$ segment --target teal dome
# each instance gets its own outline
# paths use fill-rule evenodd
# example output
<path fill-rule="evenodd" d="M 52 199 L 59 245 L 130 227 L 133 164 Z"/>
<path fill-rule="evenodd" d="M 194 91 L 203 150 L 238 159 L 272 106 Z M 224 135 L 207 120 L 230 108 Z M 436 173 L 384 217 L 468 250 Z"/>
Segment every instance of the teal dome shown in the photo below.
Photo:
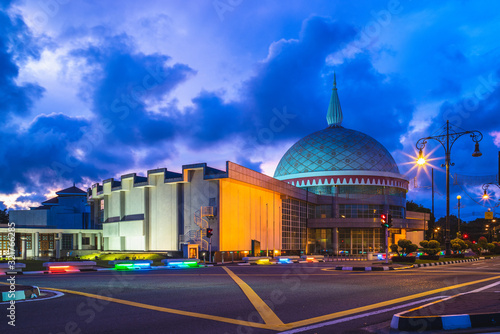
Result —
<path fill-rule="evenodd" d="M 280 161 L 275 172 L 274 177 L 279 179 L 284 176 L 301 173 L 316 172 L 341 171 L 372 171 L 387 172 L 399 174 L 399 170 L 395 161 L 391 155 L 383 145 L 371 137 L 361 132 L 337 126 L 318 131 L 303 138 L 293 145 L 285 154 Z"/>

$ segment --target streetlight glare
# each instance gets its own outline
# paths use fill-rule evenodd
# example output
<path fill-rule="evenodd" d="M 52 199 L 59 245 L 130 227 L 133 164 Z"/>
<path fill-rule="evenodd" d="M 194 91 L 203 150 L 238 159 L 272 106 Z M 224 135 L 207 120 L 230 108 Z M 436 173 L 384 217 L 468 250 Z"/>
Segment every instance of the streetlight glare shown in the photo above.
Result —
<path fill-rule="evenodd" d="M 421 166 L 425 164 L 426 162 L 425 158 L 421 157 L 419 159 L 418 157 L 417 164 Z"/>
<path fill-rule="evenodd" d="M 489 194 L 485 191 L 487 190 L 484 190 L 484 194 L 483 194 L 482 198 L 485 200 L 489 199 Z"/>

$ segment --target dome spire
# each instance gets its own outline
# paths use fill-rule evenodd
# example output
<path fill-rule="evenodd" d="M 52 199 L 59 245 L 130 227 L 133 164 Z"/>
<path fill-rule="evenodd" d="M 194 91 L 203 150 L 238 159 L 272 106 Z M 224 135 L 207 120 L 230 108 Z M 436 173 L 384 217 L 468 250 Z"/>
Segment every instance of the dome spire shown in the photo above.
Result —
<path fill-rule="evenodd" d="M 328 110 L 327 114 L 327 118 L 328 126 L 331 127 L 340 127 L 343 119 L 343 116 L 337 91 L 336 82 L 336 75 L 334 71 L 334 79 L 332 93 Z"/>

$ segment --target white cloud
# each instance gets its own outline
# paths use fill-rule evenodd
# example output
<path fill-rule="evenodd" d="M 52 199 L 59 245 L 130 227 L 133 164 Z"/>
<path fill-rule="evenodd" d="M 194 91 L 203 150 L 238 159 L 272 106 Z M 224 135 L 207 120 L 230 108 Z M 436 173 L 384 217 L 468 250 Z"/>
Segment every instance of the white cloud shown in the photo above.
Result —
<path fill-rule="evenodd" d="M 490 132 L 489 135 L 491 135 L 493 138 L 494 144 L 498 147 L 500 148 L 500 131 L 492 131 L 494 132 Z"/>

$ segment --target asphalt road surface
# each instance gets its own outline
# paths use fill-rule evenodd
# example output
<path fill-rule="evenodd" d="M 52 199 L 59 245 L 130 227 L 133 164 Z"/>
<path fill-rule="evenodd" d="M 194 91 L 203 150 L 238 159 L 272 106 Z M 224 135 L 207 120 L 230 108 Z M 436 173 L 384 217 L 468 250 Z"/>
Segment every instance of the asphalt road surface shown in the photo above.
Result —
<path fill-rule="evenodd" d="M 500 259 L 440 266 L 379 272 L 334 271 L 330 263 L 244 266 L 233 265 L 203 268 L 133 271 L 105 271 L 68 274 L 22 275 L 16 277 L 16 284 L 33 285 L 59 293 L 54 298 L 15 303 L 15 327 L 8 325 L 7 310 L 8 304 L 0 303 L 0 333 L 220 333 L 224 334 L 275 333 L 394 333 L 389 328 L 392 315 L 442 297 L 472 290 L 500 281 Z M 0 276 L 0 282 L 5 284 L 7 276 Z"/>

